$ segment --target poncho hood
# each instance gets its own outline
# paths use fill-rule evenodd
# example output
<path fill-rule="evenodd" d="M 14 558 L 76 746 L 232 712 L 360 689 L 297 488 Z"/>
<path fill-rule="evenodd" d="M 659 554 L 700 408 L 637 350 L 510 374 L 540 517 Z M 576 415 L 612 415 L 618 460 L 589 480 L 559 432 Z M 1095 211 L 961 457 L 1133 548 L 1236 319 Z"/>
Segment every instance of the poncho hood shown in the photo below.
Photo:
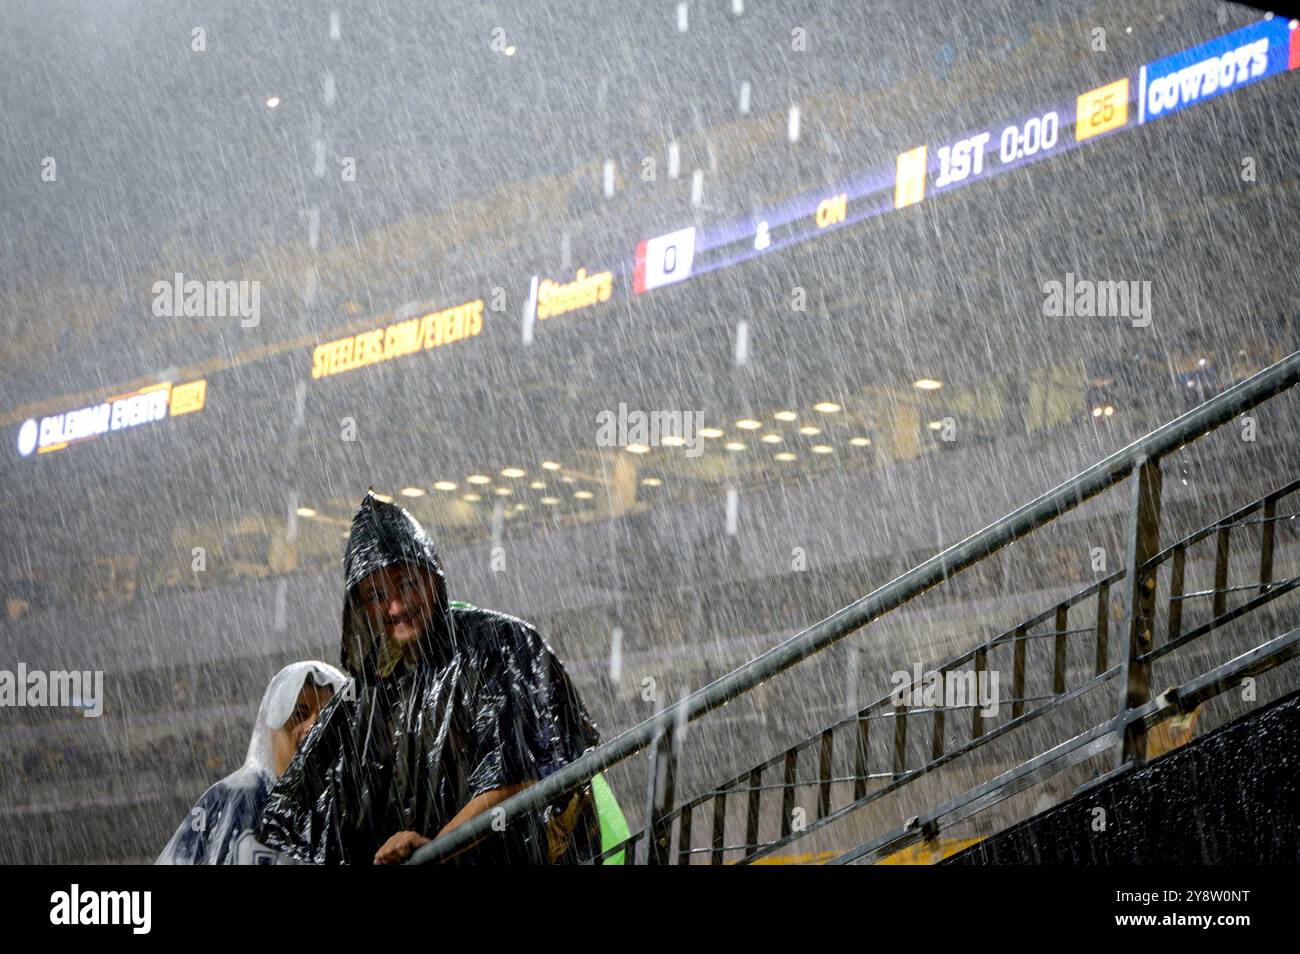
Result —
<path fill-rule="evenodd" d="M 434 583 L 437 604 L 423 620 L 424 632 L 419 649 L 421 655 L 436 663 L 448 658 L 456 651 L 445 574 L 432 540 L 417 521 L 403 508 L 381 501 L 372 492 L 367 494 L 354 515 L 343 559 L 345 597 L 342 616 L 340 658 L 345 669 L 360 682 L 370 683 L 379 679 L 384 636 L 372 630 L 357 598 L 358 587 L 376 572 L 398 564 L 422 570 Z"/>

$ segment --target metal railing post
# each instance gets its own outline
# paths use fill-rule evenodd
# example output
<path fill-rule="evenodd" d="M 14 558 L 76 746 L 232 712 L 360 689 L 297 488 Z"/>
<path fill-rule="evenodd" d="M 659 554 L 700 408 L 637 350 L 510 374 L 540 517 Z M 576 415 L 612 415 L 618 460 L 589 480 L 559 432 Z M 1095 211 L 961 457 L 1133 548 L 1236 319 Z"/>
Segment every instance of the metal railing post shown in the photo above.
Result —
<path fill-rule="evenodd" d="M 1155 568 L 1144 573 L 1139 569 L 1159 552 L 1159 526 L 1161 503 L 1161 476 L 1159 458 L 1144 458 L 1131 476 L 1131 505 L 1127 535 L 1125 598 L 1127 649 L 1120 682 L 1123 693 L 1119 715 L 1123 720 L 1129 712 L 1147 703 L 1150 698 L 1150 662 L 1144 657 L 1153 647 L 1156 581 Z M 1126 722 L 1117 766 L 1144 761 L 1146 752 L 1146 729 L 1143 722 Z"/>
<path fill-rule="evenodd" d="M 646 829 L 651 833 L 646 842 L 646 865 L 667 865 L 671 844 L 671 820 L 668 816 L 672 811 L 675 786 L 677 751 L 675 726 L 668 722 L 654 741 L 646 794 Z"/>

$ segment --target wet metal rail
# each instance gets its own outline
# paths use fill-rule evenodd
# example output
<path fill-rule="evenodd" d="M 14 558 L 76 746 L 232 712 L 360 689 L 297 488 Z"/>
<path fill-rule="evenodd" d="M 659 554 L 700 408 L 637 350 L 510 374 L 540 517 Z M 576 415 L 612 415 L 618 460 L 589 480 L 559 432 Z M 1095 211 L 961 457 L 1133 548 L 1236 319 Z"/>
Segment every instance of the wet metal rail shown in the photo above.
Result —
<path fill-rule="evenodd" d="M 1159 657 L 1300 586 L 1300 579 L 1273 579 L 1276 526 L 1295 515 L 1296 480 L 1162 551 L 1158 544 L 1162 458 L 1295 385 L 1300 378 L 1300 352 L 1295 352 L 1133 443 L 1052 490 L 632 728 L 500 804 L 494 818 L 484 813 L 415 852 L 410 863 L 437 862 L 494 835 L 492 826 L 557 801 L 595 775 L 649 747 L 654 747 L 646 815 L 649 838 L 641 859 L 648 863 L 688 862 L 693 854 L 707 854 L 713 864 L 738 851 L 746 862 L 766 855 L 984 744 L 1116 678 L 1123 687 L 1116 717 L 1014 769 L 1009 778 L 995 779 L 914 824 L 860 848 L 848 861 L 864 860 L 932 835 L 935 829 L 1006 797 L 1044 775 L 1115 747 L 1117 770 L 1144 759 L 1147 729 L 1181 699 L 1193 698 L 1216 683 L 1211 672 L 1184 685 L 1174 699 L 1150 700 L 1151 663 Z M 1013 654 L 1012 718 L 985 732 L 979 708 L 971 708 L 969 742 L 944 751 L 944 710 L 926 712 L 933 724 L 930 760 L 910 769 L 906 759 L 908 723 L 924 713 L 917 710 L 885 713 L 888 696 L 708 792 L 674 807 L 677 749 L 685 724 L 699 719 L 1130 477 L 1130 499 L 1125 566 L 1042 614 L 935 668 L 942 673 L 973 662 L 978 673 L 987 667 L 988 653 L 1007 646 Z M 1054 657 L 1051 700 L 1027 709 L 1026 680 L 1026 646 L 1038 637 L 1053 639 Z M 1070 609 L 1090 598 L 1107 608 L 1112 587 L 1122 587 L 1124 659 L 1108 660 L 1109 614 L 1099 609 L 1087 626 L 1070 625 Z M 1229 586 L 1230 540 L 1248 527 L 1259 529 L 1257 576 L 1247 585 Z M 1183 592 L 1188 550 L 1211 537 L 1215 544 L 1215 586 L 1206 591 Z M 1091 677 L 1067 690 L 1064 663 L 1070 637 L 1096 634 Z M 894 759 L 887 773 L 866 771 L 869 726 L 887 716 L 892 721 Z M 1295 654 L 1295 632 L 1266 644 L 1227 665 L 1269 667 Z M 758 820 L 764 791 L 782 791 L 782 835 L 769 843 L 758 840 Z M 805 827 L 792 831 L 791 810 L 796 786 L 818 788 L 816 815 Z M 1156 573 L 1168 562 L 1170 582 L 1165 639 L 1156 647 Z M 727 799 L 746 798 L 746 832 L 742 843 L 726 843 Z M 832 775 L 837 733 L 854 735 L 855 772 L 841 777 Z M 1191 600 L 1211 599 L 1212 619 L 1183 633 L 1181 608 Z M 691 831 L 697 812 L 711 802 L 711 846 L 692 850 Z M 799 753 L 816 750 L 819 776 L 812 782 L 797 779 Z M 594 860 L 624 852 L 625 863 L 635 863 L 642 830 Z M 838 781 L 854 782 L 850 803 L 832 808 L 831 785 Z M 888 779 L 887 785 L 866 793 L 868 779 Z M 765 782 L 763 776 L 780 766 L 781 782 Z M 1053 628 L 1045 634 L 1030 631 L 1050 619 Z M 1232 594 L 1254 594 L 1230 608 Z M 670 852 L 674 827 L 680 851 Z"/>

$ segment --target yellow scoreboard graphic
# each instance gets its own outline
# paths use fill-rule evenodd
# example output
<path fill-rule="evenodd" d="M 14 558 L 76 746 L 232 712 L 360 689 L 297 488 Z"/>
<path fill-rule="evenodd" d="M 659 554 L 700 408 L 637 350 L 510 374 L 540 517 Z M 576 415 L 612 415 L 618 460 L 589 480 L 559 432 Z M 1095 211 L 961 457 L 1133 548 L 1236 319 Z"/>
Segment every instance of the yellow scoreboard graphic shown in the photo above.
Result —
<path fill-rule="evenodd" d="M 201 410 L 205 406 L 206 394 L 206 379 L 200 379 L 192 382 L 172 386 L 170 406 L 170 416 L 176 416 Z"/>
<path fill-rule="evenodd" d="M 1123 126 L 1128 122 L 1129 78 L 1124 78 L 1086 92 L 1078 97 L 1077 103 L 1075 129 L 1076 140 L 1081 141 Z"/>
<path fill-rule="evenodd" d="M 899 209 L 919 202 L 924 198 L 926 173 L 927 147 L 923 145 L 899 154 L 896 163 L 896 183 L 894 201 L 894 208 Z"/>

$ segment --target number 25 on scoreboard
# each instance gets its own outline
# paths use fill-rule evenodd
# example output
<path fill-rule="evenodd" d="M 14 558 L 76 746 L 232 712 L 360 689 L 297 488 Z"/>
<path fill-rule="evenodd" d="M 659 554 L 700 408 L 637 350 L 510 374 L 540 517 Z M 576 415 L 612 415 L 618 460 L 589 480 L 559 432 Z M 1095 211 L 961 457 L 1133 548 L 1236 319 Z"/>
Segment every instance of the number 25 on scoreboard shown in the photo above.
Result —
<path fill-rule="evenodd" d="M 1128 117 L 1129 89 L 1128 77 L 1094 89 L 1079 96 L 1077 102 L 1075 128 L 1076 140 L 1080 141 L 1125 126 Z"/>

